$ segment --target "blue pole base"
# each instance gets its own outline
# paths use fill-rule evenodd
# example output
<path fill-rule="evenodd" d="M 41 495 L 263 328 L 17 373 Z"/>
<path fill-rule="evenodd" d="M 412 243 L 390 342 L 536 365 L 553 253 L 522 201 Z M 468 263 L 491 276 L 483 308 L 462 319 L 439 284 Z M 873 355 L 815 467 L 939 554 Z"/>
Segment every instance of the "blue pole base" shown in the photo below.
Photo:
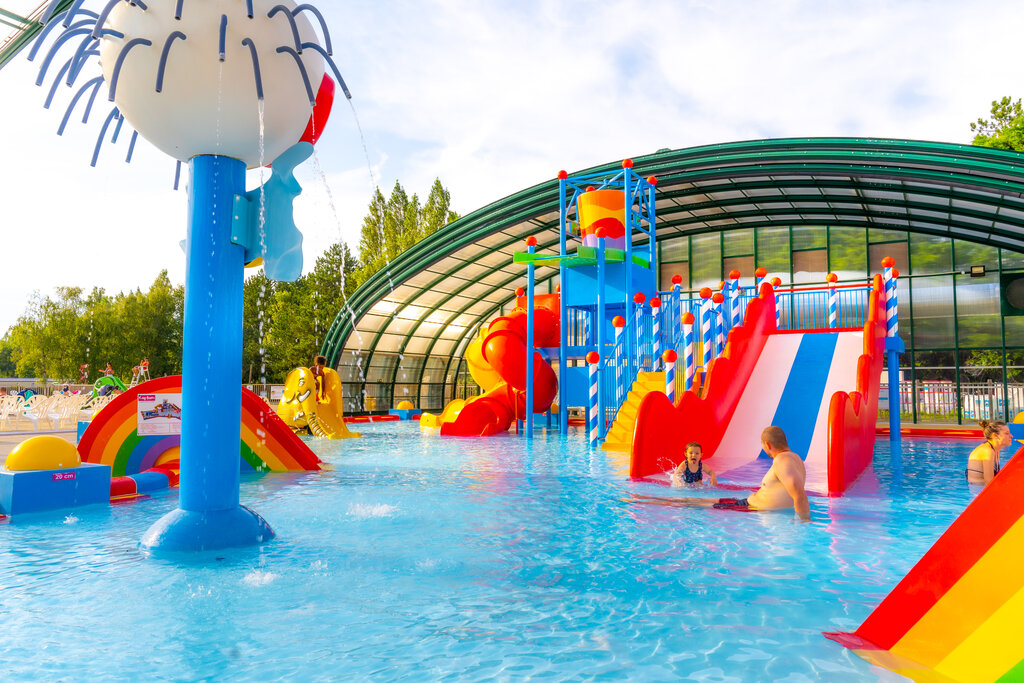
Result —
<path fill-rule="evenodd" d="M 147 530 L 140 542 L 141 549 L 153 554 L 202 551 L 251 546 L 274 539 L 275 533 L 261 516 L 244 506 L 240 505 L 234 508 L 208 511 L 195 511 L 176 509 L 166 514 Z"/>

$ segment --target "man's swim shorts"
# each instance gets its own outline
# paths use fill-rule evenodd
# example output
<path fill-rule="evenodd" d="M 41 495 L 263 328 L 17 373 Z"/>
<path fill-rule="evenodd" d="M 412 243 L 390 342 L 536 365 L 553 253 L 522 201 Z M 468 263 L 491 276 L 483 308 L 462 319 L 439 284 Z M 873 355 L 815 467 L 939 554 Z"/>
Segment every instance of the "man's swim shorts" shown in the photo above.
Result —
<path fill-rule="evenodd" d="M 725 498 L 720 498 L 713 506 L 714 509 L 718 509 L 738 511 L 752 511 L 747 499 Z"/>

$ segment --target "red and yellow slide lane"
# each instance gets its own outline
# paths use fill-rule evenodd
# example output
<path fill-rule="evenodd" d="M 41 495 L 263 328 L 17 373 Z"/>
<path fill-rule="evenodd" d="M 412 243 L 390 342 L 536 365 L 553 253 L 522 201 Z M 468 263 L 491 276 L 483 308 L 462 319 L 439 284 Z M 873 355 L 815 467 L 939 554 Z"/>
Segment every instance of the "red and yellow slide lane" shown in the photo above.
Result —
<path fill-rule="evenodd" d="M 1021 625 L 1024 621 L 1024 500 L 1024 458 L 1013 457 L 854 633 L 824 633 L 829 638 L 851 649 L 866 660 L 917 681 L 1024 681 L 1024 640 L 1021 636 Z"/>

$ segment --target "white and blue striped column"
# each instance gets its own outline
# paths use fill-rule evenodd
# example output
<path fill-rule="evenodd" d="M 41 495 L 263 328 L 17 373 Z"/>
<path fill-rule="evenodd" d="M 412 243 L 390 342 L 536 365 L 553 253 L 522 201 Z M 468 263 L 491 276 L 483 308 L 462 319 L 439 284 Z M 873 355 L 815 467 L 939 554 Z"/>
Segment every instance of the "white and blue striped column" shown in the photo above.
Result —
<path fill-rule="evenodd" d="M 682 291 L 681 287 L 682 279 L 680 275 L 677 274 L 672 277 L 673 291 L 673 305 L 669 308 L 673 310 L 673 325 L 672 338 L 677 344 L 682 333 L 680 325 L 680 318 L 682 314 Z"/>
<path fill-rule="evenodd" d="M 730 328 L 740 325 L 741 320 L 739 280 L 741 275 L 739 270 L 732 270 L 729 274 L 729 306 Z"/>
<path fill-rule="evenodd" d="M 672 404 L 675 405 L 675 380 L 674 376 L 675 370 L 675 363 L 677 359 L 677 355 L 674 349 L 666 349 L 663 355 L 663 359 L 666 369 L 666 395 Z"/>
<path fill-rule="evenodd" d="M 652 370 L 657 371 L 661 359 L 660 320 L 660 313 L 661 301 L 659 297 L 652 297 L 650 302 L 652 317 L 652 347 L 653 365 Z"/>
<path fill-rule="evenodd" d="M 894 337 L 898 335 L 898 315 L 896 289 L 896 280 L 893 274 L 895 263 L 893 257 L 886 257 L 882 259 L 884 285 L 886 302 L 886 328 L 887 336 Z"/>
<path fill-rule="evenodd" d="M 599 427 L 600 423 L 600 419 L 598 407 L 598 367 L 600 360 L 600 355 L 595 351 L 591 351 L 586 355 L 586 360 L 589 366 L 589 441 L 592 448 L 598 445 L 600 431 Z"/>
<path fill-rule="evenodd" d="M 633 298 L 636 308 L 635 313 L 636 335 L 636 346 L 637 368 L 638 373 L 644 369 L 643 352 L 644 344 L 643 305 L 646 299 L 645 295 L 638 291 Z"/>
<path fill-rule="evenodd" d="M 714 309 L 716 322 L 715 349 L 716 356 L 721 356 L 724 351 L 725 340 L 724 333 L 724 317 L 723 313 L 724 295 L 720 292 L 715 292 L 712 298 Z"/>
<path fill-rule="evenodd" d="M 835 273 L 828 273 L 826 280 L 828 287 L 828 329 L 838 329 L 837 300 L 837 294 L 836 285 L 838 278 Z"/>
<path fill-rule="evenodd" d="M 684 391 L 688 391 L 692 389 L 694 380 L 695 370 L 694 345 L 693 331 L 694 317 L 693 312 L 687 312 L 682 316 L 681 321 L 683 329 L 684 357 Z"/>
<path fill-rule="evenodd" d="M 781 321 L 781 298 L 778 289 L 782 283 L 780 278 L 776 277 L 770 281 L 774 291 L 776 318 L 776 330 L 782 330 Z"/>
<path fill-rule="evenodd" d="M 700 296 L 703 302 L 700 308 L 701 322 L 701 338 L 703 362 L 702 371 L 706 376 L 712 358 L 713 350 L 712 325 L 713 308 L 710 299 L 712 295 L 710 288 L 703 288 L 700 292 Z"/>

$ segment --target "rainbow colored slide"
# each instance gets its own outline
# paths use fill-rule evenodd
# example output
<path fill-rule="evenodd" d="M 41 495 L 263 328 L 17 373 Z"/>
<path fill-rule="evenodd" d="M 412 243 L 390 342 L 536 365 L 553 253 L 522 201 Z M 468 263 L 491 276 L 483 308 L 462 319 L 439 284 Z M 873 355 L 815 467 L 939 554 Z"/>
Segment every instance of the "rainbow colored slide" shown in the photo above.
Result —
<path fill-rule="evenodd" d="M 631 476 L 640 477 L 662 474 L 682 461 L 685 443 L 696 440 L 703 445 L 705 458 L 718 474 L 737 482 L 758 483 L 772 462 L 760 447 L 760 430 L 772 424 L 785 430 L 792 450 L 805 458 L 808 491 L 836 494 L 844 492 L 871 461 L 885 336 L 884 288 L 876 276 L 869 298 L 869 317 L 864 329 L 778 331 L 775 326 L 775 296 L 771 284 L 764 284 L 758 298 L 748 306 L 743 325 L 731 330 L 724 354 L 712 362 L 703 392 L 685 391 L 674 406 L 663 393 L 653 392 L 645 397 L 638 411 L 631 456 Z"/>
<path fill-rule="evenodd" d="M 116 397 L 95 416 L 79 442 L 78 449 L 83 461 L 110 465 L 112 477 L 132 476 L 154 471 L 168 476 L 171 486 L 176 483 L 180 460 L 180 434 L 158 436 L 137 434 L 137 397 L 141 394 L 181 394 L 181 375 L 149 380 Z M 317 471 L 321 469 L 321 461 L 284 423 L 264 401 L 247 389 L 242 388 L 242 415 L 240 453 L 240 467 L 243 472 L 268 472 Z"/>
<path fill-rule="evenodd" d="M 519 297 L 518 305 L 510 315 L 498 317 L 491 322 L 484 333 L 466 349 L 467 364 L 473 379 L 486 391 L 482 395 L 463 401 L 459 399 L 450 403 L 440 415 L 423 414 L 420 421 L 421 427 L 440 427 L 441 435 L 470 436 L 488 436 L 507 431 L 515 419 L 524 419 L 526 414 L 525 394 L 527 374 L 526 322 L 525 297 Z M 558 294 L 535 296 L 535 347 L 557 346 L 559 342 Z M 532 356 L 534 390 L 533 413 L 546 411 L 557 395 L 557 378 L 549 363 L 537 351 Z"/>
<path fill-rule="evenodd" d="M 1024 562 L 1024 457 L 1013 457 L 996 478 L 985 488 L 854 633 L 825 633 L 830 638 L 849 648 L 868 661 L 917 681 L 1024 681 L 1024 644 L 1020 626 L 1024 619 L 1024 572 L 1019 570 Z"/>

